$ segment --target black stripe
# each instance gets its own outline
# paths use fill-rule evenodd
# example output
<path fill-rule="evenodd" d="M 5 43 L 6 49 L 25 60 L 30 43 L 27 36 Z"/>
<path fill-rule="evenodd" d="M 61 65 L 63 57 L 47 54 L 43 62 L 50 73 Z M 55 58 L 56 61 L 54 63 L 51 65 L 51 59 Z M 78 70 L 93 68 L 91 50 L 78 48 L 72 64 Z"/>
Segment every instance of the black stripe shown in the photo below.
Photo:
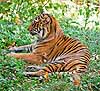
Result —
<path fill-rule="evenodd" d="M 83 46 L 81 45 L 78 46 L 73 48 L 67 51 L 66 50 L 67 54 L 71 52 L 74 53 L 72 52 L 78 48 L 81 48 Z"/>
<path fill-rule="evenodd" d="M 52 68 L 53 72 L 55 71 L 52 65 L 50 64 L 48 65 Z M 53 65 L 54 65 L 54 64 L 53 63 Z"/>
<path fill-rule="evenodd" d="M 68 71 L 75 66 L 80 65 L 78 64 L 84 65 L 86 64 L 81 63 L 77 63 L 73 65 L 68 69 L 66 70 Z"/>
<path fill-rule="evenodd" d="M 56 65 L 58 64 L 55 64 L 56 69 L 55 72 L 57 72 L 57 69 L 60 68 Z"/>
<path fill-rule="evenodd" d="M 63 38 L 59 37 L 61 38 L 59 39 L 58 40 L 55 44 L 58 46 L 62 41 L 64 42 Z"/>
<path fill-rule="evenodd" d="M 60 37 L 59 36 L 55 44 L 56 46 L 57 44 L 60 40 L 64 40 Z"/>
<path fill-rule="evenodd" d="M 73 53 L 75 53 L 81 50 L 85 49 L 87 48 L 82 47 L 82 48 L 77 50 L 73 50 Z"/>
<path fill-rule="evenodd" d="M 44 27 L 43 29 L 42 36 L 44 36 L 44 31 L 45 33 Z"/>
<path fill-rule="evenodd" d="M 51 73 L 45 69 L 41 69 L 44 70 L 46 72 Z"/>
<path fill-rule="evenodd" d="M 55 47 L 53 45 L 52 49 L 50 48 L 51 49 L 48 55 L 47 53 L 47 56 L 49 56 L 53 51 Z"/>
<path fill-rule="evenodd" d="M 53 56 L 51 60 L 54 61 L 55 61 L 56 58 L 60 55 L 60 51 L 57 52 L 59 53 L 57 53 Z"/>
<path fill-rule="evenodd" d="M 62 68 L 65 63 L 61 63 L 61 67 L 59 68 L 59 72 L 63 71 L 61 70 Z"/>
<path fill-rule="evenodd" d="M 65 51 L 66 48 L 67 46 L 64 47 L 60 55 L 61 55 L 65 53 L 64 51 Z M 67 43 L 69 41 L 71 40 L 71 38 L 69 38 L 66 40 Z M 64 53 L 63 52 L 64 52 Z"/>
<path fill-rule="evenodd" d="M 89 59 L 85 56 L 87 55 L 83 56 L 82 56 L 85 60 L 89 61 Z"/>
<path fill-rule="evenodd" d="M 74 47 L 76 46 L 81 43 L 78 43 L 74 45 L 74 46 L 70 44 L 69 43 L 70 47 L 68 48 L 67 49 L 65 52 L 69 53 L 77 48 L 78 47 Z M 74 42 L 75 41 L 71 42 L 74 43 Z M 67 47 L 68 47 L 68 46 L 67 45 Z"/>
<path fill-rule="evenodd" d="M 89 52 L 87 52 L 85 53 L 88 58 L 90 59 L 90 55 Z"/>
<path fill-rule="evenodd" d="M 67 51 L 64 52 L 67 52 L 69 49 L 72 48 L 73 46 L 70 45 L 75 42 L 76 40 L 73 40 L 71 41 L 65 46 L 67 48 Z M 70 43 L 71 42 L 71 43 Z M 69 46 L 70 46 L 70 47 Z M 68 47 L 69 47 L 69 48 Z"/>
<path fill-rule="evenodd" d="M 85 56 L 88 60 L 89 62 L 90 56 L 91 55 L 85 55 Z"/>
<path fill-rule="evenodd" d="M 58 55 L 59 56 L 61 53 L 61 49 L 60 51 L 58 50 L 54 56 L 53 56 L 51 60 L 52 60 L 52 61 L 56 59 Z"/>
<path fill-rule="evenodd" d="M 66 43 L 69 42 L 66 46 L 67 47 L 70 43 L 71 42 L 75 41 L 76 40 L 72 40 L 72 39 L 68 37 L 68 40 L 67 38 Z"/>
<path fill-rule="evenodd" d="M 52 60 L 52 61 L 56 59 L 57 56 L 61 54 L 61 51 L 57 51 L 59 52 L 57 53 L 53 56 L 51 60 Z M 61 41 L 58 40 L 55 44 L 55 46 L 59 44 L 57 42 L 61 43 L 60 42 L 64 39 L 59 40 Z M 55 47 L 53 45 L 53 48 L 49 54 L 46 56 L 49 56 L 51 54 Z M 62 44 L 63 44 L 63 43 L 62 42 Z"/>
<path fill-rule="evenodd" d="M 58 69 L 60 69 L 60 68 L 62 65 L 60 62 L 60 64 L 58 62 L 57 66 L 59 64 L 60 66 L 60 67 L 58 67 L 57 70 L 57 72 L 60 72 L 60 70 L 59 71 Z"/>
<path fill-rule="evenodd" d="M 83 70 L 78 70 L 77 73 L 82 73 L 86 71 Z"/>
<path fill-rule="evenodd" d="M 65 67 L 69 64 L 73 62 L 74 64 L 74 60 L 75 61 L 79 59 L 74 59 L 72 60 L 71 60 L 67 63 L 65 63 L 66 65 L 62 67 L 62 71 L 64 71 Z"/>
<path fill-rule="evenodd" d="M 84 57 L 84 56 L 80 58 L 80 61 L 86 63 L 87 65 L 87 62 L 85 58 Z"/>
<path fill-rule="evenodd" d="M 27 51 L 28 52 L 32 52 L 32 46 L 32 45 L 25 48 Z"/>
<path fill-rule="evenodd" d="M 31 53 L 33 51 L 32 48 L 33 46 L 31 44 L 30 49 Z"/>
<path fill-rule="evenodd" d="M 49 72 L 52 72 L 52 70 L 50 66 L 49 65 L 45 67 L 47 68 L 51 71 Z"/>
<path fill-rule="evenodd" d="M 78 43 L 71 45 L 74 47 L 68 51 L 72 51 L 77 48 L 82 46 L 79 42 Z"/>
<path fill-rule="evenodd" d="M 63 49 L 60 55 L 62 55 L 63 54 L 66 53 L 64 52 L 66 48 L 66 46 Z M 64 53 L 63 52 L 64 52 Z"/>
<path fill-rule="evenodd" d="M 80 69 L 88 69 L 84 66 L 83 67 L 82 65 Z"/>
<path fill-rule="evenodd" d="M 66 65 L 62 67 L 61 71 L 64 72 L 65 67 L 69 64 L 64 64 Z"/>
<path fill-rule="evenodd" d="M 67 49 L 64 53 L 68 54 L 67 53 L 67 51 L 71 49 L 73 46 L 70 46 L 69 49 L 67 45 L 66 49 Z"/>

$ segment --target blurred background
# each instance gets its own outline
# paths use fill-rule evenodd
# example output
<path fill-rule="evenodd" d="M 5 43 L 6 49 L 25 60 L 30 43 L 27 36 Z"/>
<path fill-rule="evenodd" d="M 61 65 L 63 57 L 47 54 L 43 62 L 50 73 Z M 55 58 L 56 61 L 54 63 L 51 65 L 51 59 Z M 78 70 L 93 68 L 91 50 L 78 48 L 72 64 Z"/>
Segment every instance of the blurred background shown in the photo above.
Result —
<path fill-rule="evenodd" d="M 76 91 L 100 91 L 100 0 L 0 0 L 0 91 L 75 91 L 75 88 L 77 90 Z M 14 58 L 9 57 L 5 56 L 6 52 L 5 50 L 6 50 L 11 46 L 18 46 L 22 45 L 29 44 L 36 40 L 36 38 L 31 36 L 27 30 L 28 27 L 34 18 L 38 15 L 44 11 L 54 16 L 59 22 L 66 36 L 69 36 L 78 39 L 82 42 L 88 46 L 91 54 L 91 59 L 88 71 L 84 74 L 82 78 L 81 85 L 78 89 L 73 86 L 70 80 L 70 76 L 68 74 L 64 73 L 61 79 L 58 79 L 56 74 L 50 75 L 50 81 L 47 83 L 43 82 L 39 82 L 37 78 L 28 77 L 30 78 L 28 78 L 23 75 L 26 63 L 20 60 L 21 61 L 19 61 Z"/>

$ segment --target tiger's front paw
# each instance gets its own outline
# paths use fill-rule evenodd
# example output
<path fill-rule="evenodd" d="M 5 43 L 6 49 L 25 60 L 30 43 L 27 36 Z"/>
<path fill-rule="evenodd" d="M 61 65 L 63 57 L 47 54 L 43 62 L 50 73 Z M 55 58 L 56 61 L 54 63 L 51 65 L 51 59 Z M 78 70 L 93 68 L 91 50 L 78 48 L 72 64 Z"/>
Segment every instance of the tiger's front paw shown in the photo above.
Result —
<path fill-rule="evenodd" d="M 17 47 L 12 47 L 8 49 L 11 54 L 11 52 L 15 53 L 17 49 Z"/>
<path fill-rule="evenodd" d="M 9 56 L 14 57 L 16 53 L 8 53 L 7 56 Z"/>

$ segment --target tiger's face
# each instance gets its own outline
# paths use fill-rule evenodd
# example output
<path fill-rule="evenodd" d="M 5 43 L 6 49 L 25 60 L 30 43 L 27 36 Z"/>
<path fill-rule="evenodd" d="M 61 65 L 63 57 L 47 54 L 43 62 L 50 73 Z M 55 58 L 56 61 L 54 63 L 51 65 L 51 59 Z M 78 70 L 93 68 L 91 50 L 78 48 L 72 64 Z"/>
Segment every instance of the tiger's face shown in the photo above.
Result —
<path fill-rule="evenodd" d="M 49 27 L 52 21 L 52 20 L 49 14 L 40 14 L 39 16 L 34 19 L 28 29 L 31 35 L 38 35 L 38 38 L 41 39 L 45 38 L 47 35 L 47 33 L 51 32 L 49 31 L 50 29 L 49 28 L 51 27 Z"/>

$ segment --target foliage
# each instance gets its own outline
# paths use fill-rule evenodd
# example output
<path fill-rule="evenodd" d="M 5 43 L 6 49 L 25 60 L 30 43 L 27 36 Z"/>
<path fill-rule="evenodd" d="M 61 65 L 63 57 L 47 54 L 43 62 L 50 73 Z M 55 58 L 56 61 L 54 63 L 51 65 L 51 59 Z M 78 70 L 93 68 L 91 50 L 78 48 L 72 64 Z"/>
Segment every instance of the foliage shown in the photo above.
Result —
<path fill-rule="evenodd" d="M 59 1 L 57 0 L 52 1 L 52 0 L 25 0 L 3 0 L 6 2 L 0 2 L 0 52 L 0 91 L 50 91 L 76 91 L 74 90 L 78 91 L 99 91 L 100 89 L 100 39 L 100 11 L 98 7 L 93 7 L 93 5 L 87 6 L 87 1 L 86 3 L 79 6 L 74 3 L 69 0 L 65 2 L 64 0 Z M 91 55 L 91 59 L 90 63 L 89 68 L 86 74 L 83 75 L 82 78 L 81 86 L 78 88 L 75 88 L 72 84 L 70 80 L 70 76 L 68 74 L 64 73 L 61 79 L 57 79 L 57 75 L 56 74 L 50 75 L 50 81 L 46 83 L 46 82 L 39 83 L 38 78 L 25 77 L 23 74 L 26 63 L 20 60 L 13 58 L 8 57 L 4 54 L 7 52 L 8 47 L 14 43 L 15 42 L 17 47 L 18 46 L 32 43 L 35 38 L 35 37 L 30 36 L 29 32 L 27 30 L 28 26 L 32 20 L 35 16 L 42 12 L 43 11 L 48 11 L 56 17 L 59 21 L 62 28 L 67 36 L 70 36 L 78 39 L 84 43 L 89 47 Z"/>

